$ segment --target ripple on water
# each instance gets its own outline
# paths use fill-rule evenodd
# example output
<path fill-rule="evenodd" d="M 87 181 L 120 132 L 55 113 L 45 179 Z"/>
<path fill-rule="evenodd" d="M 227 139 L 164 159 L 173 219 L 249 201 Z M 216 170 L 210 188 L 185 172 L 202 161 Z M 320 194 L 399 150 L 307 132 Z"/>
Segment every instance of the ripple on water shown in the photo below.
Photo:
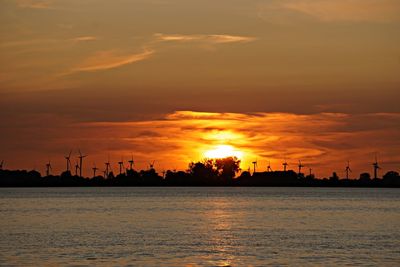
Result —
<path fill-rule="evenodd" d="M 85 266 L 226 266 L 305 265 L 325 266 L 350 265 L 382 265 L 395 266 L 400 260 L 400 206 L 399 189 L 360 189 L 352 190 L 317 188 L 97 188 L 38 188 L 34 189 L 0 189 L 0 266 L 55 266 L 62 265 Z"/>

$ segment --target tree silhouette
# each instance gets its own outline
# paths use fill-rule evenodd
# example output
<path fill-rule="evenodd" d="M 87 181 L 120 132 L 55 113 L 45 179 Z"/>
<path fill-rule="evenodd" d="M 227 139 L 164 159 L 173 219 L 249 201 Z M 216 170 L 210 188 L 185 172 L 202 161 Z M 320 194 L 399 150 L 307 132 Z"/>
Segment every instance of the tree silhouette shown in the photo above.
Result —
<path fill-rule="evenodd" d="M 215 179 L 217 175 L 217 173 L 215 169 L 213 164 L 213 160 L 209 159 L 208 159 L 201 162 L 195 162 L 197 163 L 192 162 L 189 164 L 189 168 L 188 172 L 192 177 L 193 181 L 191 181 L 195 184 L 199 184 L 203 183 L 207 184 L 211 184 L 215 183 Z"/>
<path fill-rule="evenodd" d="M 369 173 L 365 172 L 366 173 L 361 173 L 359 178 L 360 182 L 369 182 L 371 181 L 371 177 Z"/>
<path fill-rule="evenodd" d="M 383 181 L 388 184 L 391 184 L 400 185 L 400 176 L 398 172 L 394 171 L 388 171 L 383 177 Z"/>
<path fill-rule="evenodd" d="M 383 175 L 383 179 L 371 179 L 370 173 L 362 173 L 359 180 L 339 179 L 337 173 L 333 173 L 332 177 L 320 179 L 313 176 L 308 176 L 305 178 L 299 177 L 297 173 L 292 170 L 282 171 L 270 171 L 251 173 L 246 171 L 242 172 L 240 177 L 235 177 L 240 170 L 240 160 L 234 157 L 217 159 L 207 159 L 200 162 L 191 162 L 187 171 L 175 171 L 167 170 L 164 178 L 158 174 L 154 168 L 146 170 L 137 171 L 132 169 L 123 174 L 115 176 L 111 171 L 107 177 L 101 175 L 91 178 L 86 178 L 72 175 L 70 171 L 65 171 L 59 175 L 53 175 L 42 177 L 40 173 L 36 171 L 16 170 L 0 170 L 0 187 L 35 187 L 40 186 L 49 187 L 72 186 L 296 186 L 353 187 L 357 186 L 366 187 L 400 187 L 400 176 L 398 172 L 394 171 L 390 171 Z"/>
<path fill-rule="evenodd" d="M 234 157 L 226 157 L 228 158 L 216 159 L 214 161 L 214 165 L 215 167 L 221 182 L 226 183 L 230 183 L 232 180 L 240 170 L 240 162 L 241 162 L 238 158 Z"/>
<path fill-rule="evenodd" d="M 332 176 L 328 179 L 332 182 L 338 182 L 339 181 L 339 177 L 336 172 L 333 172 Z"/>

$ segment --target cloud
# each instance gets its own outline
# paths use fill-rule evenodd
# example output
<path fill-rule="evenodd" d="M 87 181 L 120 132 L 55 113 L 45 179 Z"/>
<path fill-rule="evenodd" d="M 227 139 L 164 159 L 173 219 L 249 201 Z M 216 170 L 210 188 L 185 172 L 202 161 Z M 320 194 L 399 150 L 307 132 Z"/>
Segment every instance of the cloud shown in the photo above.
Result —
<path fill-rule="evenodd" d="M 41 9 L 53 9 L 54 7 L 52 6 L 53 2 L 54 1 L 48 0 L 17 0 L 16 3 L 18 7 L 22 8 Z"/>
<path fill-rule="evenodd" d="M 117 54 L 114 50 L 104 51 L 100 51 L 91 56 L 78 65 L 62 75 L 67 75 L 79 72 L 92 72 L 112 69 L 137 62 L 145 60 L 152 56 L 157 48 L 156 46 L 154 49 L 147 49 L 141 53 L 135 54 L 123 55 Z M 179 34 L 169 35 L 158 33 L 153 35 L 158 41 L 167 42 L 173 41 L 184 42 L 194 41 L 205 42 L 214 44 L 235 43 L 241 43 L 254 41 L 257 38 L 251 37 L 228 35 L 183 35 Z M 83 36 L 72 39 L 70 39 L 76 42 L 91 41 L 96 40 L 96 37 L 90 36 Z M 153 46 L 154 48 L 154 43 L 146 43 L 146 47 Z"/>
<path fill-rule="evenodd" d="M 82 42 L 93 41 L 97 40 L 97 37 L 93 36 L 80 36 L 78 37 L 72 38 L 71 41 L 76 42 Z"/>
<path fill-rule="evenodd" d="M 25 47 L 32 48 L 34 47 L 47 48 L 47 50 L 49 45 L 55 45 L 59 46 L 61 44 L 71 44 L 83 42 L 94 41 L 98 40 L 98 38 L 94 36 L 77 36 L 79 37 L 75 37 L 67 39 L 53 39 L 49 38 L 41 39 L 37 39 L 9 41 L 3 42 L 0 44 L 0 48 L 20 48 L 18 47 L 25 48 Z"/>
<path fill-rule="evenodd" d="M 278 20 L 283 21 L 282 17 L 291 20 L 296 13 L 312 17 L 321 21 L 328 22 L 387 22 L 400 21 L 400 1 L 396 0 L 283 0 L 279 1 L 272 1 L 266 4 L 261 4 L 259 16 L 266 20 Z"/>
<path fill-rule="evenodd" d="M 20 167 L 21 162 L 30 163 L 31 157 L 46 163 L 50 155 L 55 169 L 64 167 L 62 155 L 72 148 L 80 147 L 84 152 L 90 154 L 90 162 L 102 162 L 109 153 L 114 164 L 122 156 L 129 157 L 133 151 L 138 168 L 145 168 L 148 161 L 156 160 L 158 164 L 157 168 L 174 168 L 185 169 L 190 161 L 202 159 L 207 151 L 221 145 L 229 145 L 244 154 L 242 168 L 247 168 L 257 156 L 260 170 L 270 161 L 274 169 L 282 169 L 282 161 L 286 156 L 291 168 L 295 169 L 300 158 L 307 167 L 311 167 L 320 176 L 328 176 L 333 170 L 343 177 L 346 162 L 350 159 L 355 178 L 361 172 L 370 171 L 375 150 L 381 152 L 379 156 L 383 169 L 381 173 L 398 167 L 400 160 L 398 153 L 400 145 L 400 113 L 380 113 L 362 114 L 326 113 L 303 115 L 288 113 L 257 113 L 253 114 L 235 113 L 219 113 L 184 111 L 178 111 L 153 119 L 146 119 L 139 121 L 109 122 L 77 122 L 68 117 L 52 114 L 22 115 L 2 118 L 4 124 L 9 126 L 3 129 L 3 137 L 0 144 L 11 166 Z"/>
<path fill-rule="evenodd" d="M 61 42 L 61 40 L 51 39 L 32 39 L 30 40 L 25 40 L 11 41 L 7 41 L 3 42 L 0 44 L 0 48 L 4 48 L 13 47 L 11 48 L 20 47 L 30 47 L 39 45 L 42 46 L 42 45 L 56 43 Z"/>
<path fill-rule="evenodd" d="M 216 44 L 231 43 L 243 43 L 255 41 L 257 38 L 253 37 L 243 36 L 230 35 L 222 34 L 218 35 L 214 34 L 212 35 L 198 34 L 189 35 L 177 34 L 167 34 L 157 33 L 154 35 L 158 40 L 163 41 L 188 42 L 195 41 L 200 42 L 204 42 Z"/>
<path fill-rule="evenodd" d="M 116 54 L 115 51 L 103 51 L 97 52 L 92 56 L 83 61 L 83 62 L 66 74 L 70 74 L 78 72 L 93 72 L 112 69 L 120 67 L 144 60 L 149 58 L 154 52 L 153 50 L 146 50 L 141 53 L 136 54 L 122 55 Z"/>

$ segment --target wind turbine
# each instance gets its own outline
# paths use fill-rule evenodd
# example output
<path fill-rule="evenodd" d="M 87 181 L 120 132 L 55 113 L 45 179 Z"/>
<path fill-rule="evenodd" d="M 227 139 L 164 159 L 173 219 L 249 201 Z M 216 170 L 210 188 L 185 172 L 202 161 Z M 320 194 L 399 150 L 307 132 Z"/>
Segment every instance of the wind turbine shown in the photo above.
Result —
<path fill-rule="evenodd" d="M 282 162 L 282 164 L 284 167 L 284 171 L 285 173 L 288 165 L 289 165 L 286 160 L 286 158 L 283 164 Z"/>
<path fill-rule="evenodd" d="M 79 161 L 76 161 L 75 168 L 75 176 L 78 176 L 78 169 L 80 168 L 78 162 Z"/>
<path fill-rule="evenodd" d="M 4 165 L 4 160 L 2 160 L 0 164 L 0 170 L 2 170 Z"/>
<path fill-rule="evenodd" d="M 252 162 L 253 166 L 253 175 L 256 171 L 256 168 L 258 164 L 257 163 L 257 158 L 256 160 Z"/>
<path fill-rule="evenodd" d="M 154 159 L 152 163 L 149 163 L 149 165 L 150 169 L 154 169 L 154 164 L 155 162 Z"/>
<path fill-rule="evenodd" d="M 270 164 L 270 161 L 268 161 L 267 172 L 272 172 L 273 171 Z"/>
<path fill-rule="evenodd" d="M 123 158 L 122 157 L 120 162 L 118 162 L 119 166 L 119 173 L 121 176 L 122 172 L 123 162 Z"/>
<path fill-rule="evenodd" d="M 378 164 L 377 157 L 376 153 L 375 155 L 375 162 L 372 164 L 374 169 L 374 179 L 377 179 L 378 173 L 378 169 L 381 169 Z"/>
<path fill-rule="evenodd" d="M 349 161 L 347 161 L 347 165 L 345 169 L 346 173 L 346 179 L 349 179 L 349 172 L 352 172 L 351 167 L 350 169 Z"/>
<path fill-rule="evenodd" d="M 105 174 L 105 178 L 108 178 L 109 176 L 110 167 L 110 163 L 109 158 L 107 162 L 105 162 L 106 167 Z"/>
<path fill-rule="evenodd" d="M 50 160 L 49 160 L 47 164 L 46 165 L 46 176 L 49 176 L 50 174 L 50 170 L 52 170 L 52 168 Z"/>
<path fill-rule="evenodd" d="M 312 168 L 309 168 L 309 175 L 311 178 L 312 174 Z"/>
<path fill-rule="evenodd" d="M 306 166 L 302 165 L 301 160 L 299 160 L 298 168 L 298 172 L 299 176 L 301 173 L 301 169 Z"/>
<path fill-rule="evenodd" d="M 66 170 L 67 172 L 70 171 L 71 163 L 70 159 L 72 152 L 72 150 L 70 150 L 70 152 L 68 156 L 64 156 L 64 157 L 66 160 Z"/>
<path fill-rule="evenodd" d="M 96 173 L 98 169 L 94 163 L 94 167 L 92 168 L 93 172 L 93 177 L 96 177 Z"/>
<path fill-rule="evenodd" d="M 130 169 L 132 172 L 134 163 L 133 156 L 132 154 L 131 158 L 132 159 L 128 161 L 130 165 Z"/>
<path fill-rule="evenodd" d="M 80 175 L 78 176 L 82 177 L 82 170 L 83 158 L 87 157 L 87 155 L 82 155 L 81 151 L 79 149 L 79 165 Z"/>

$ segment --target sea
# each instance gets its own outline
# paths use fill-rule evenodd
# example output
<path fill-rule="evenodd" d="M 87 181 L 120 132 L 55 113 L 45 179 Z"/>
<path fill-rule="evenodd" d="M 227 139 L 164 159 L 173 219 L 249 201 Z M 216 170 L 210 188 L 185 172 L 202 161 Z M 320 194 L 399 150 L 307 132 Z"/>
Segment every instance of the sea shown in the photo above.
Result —
<path fill-rule="evenodd" d="M 301 266 L 400 266 L 400 189 L 368 188 L 218 187 L 145 187 L 93 188 L 0 188 L 0 266 Z"/>

